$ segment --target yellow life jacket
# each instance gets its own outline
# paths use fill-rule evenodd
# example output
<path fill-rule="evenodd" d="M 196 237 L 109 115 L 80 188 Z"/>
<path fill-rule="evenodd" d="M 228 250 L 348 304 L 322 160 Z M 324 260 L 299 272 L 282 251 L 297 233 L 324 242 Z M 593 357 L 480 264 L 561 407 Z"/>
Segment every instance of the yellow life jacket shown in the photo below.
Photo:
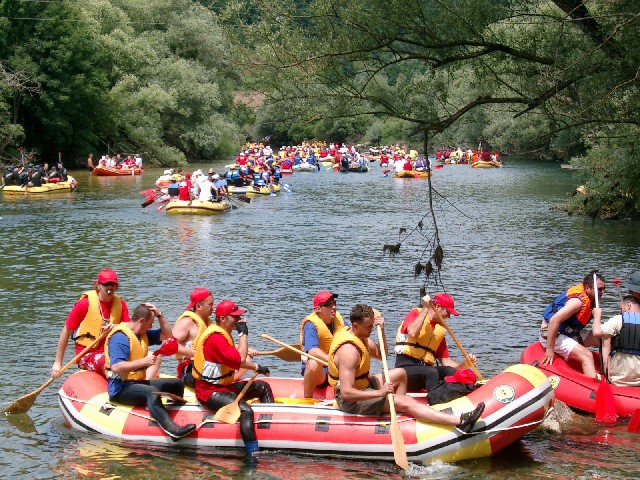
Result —
<path fill-rule="evenodd" d="M 354 387 L 360 391 L 371 386 L 369 377 L 370 361 L 369 348 L 361 340 L 352 333 L 350 326 L 342 329 L 334 335 L 334 339 L 329 350 L 328 357 L 328 381 L 331 386 L 335 387 L 339 379 L 339 372 L 334 359 L 335 352 L 343 345 L 349 343 L 354 345 L 360 351 L 360 363 L 355 373 L 355 383 Z"/>
<path fill-rule="evenodd" d="M 228 386 L 232 384 L 234 379 L 235 370 L 225 365 L 212 362 L 205 359 L 204 355 L 203 346 L 210 335 L 217 333 L 222 334 L 225 338 L 230 346 L 235 347 L 233 339 L 226 331 L 217 324 L 214 323 L 209 326 L 194 345 L 195 353 L 193 360 L 194 364 L 192 372 L 194 379 L 200 379 L 216 385 Z"/>
<path fill-rule="evenodd" d="M 129 340 L 130 350 L 128 361 L 133 361 L 141 359 L 147 356 L 149 343 L 146 333 L 141 335 L 139 339 L 136 335 L 129 327 L 127 323 L 123 323 L 113 328 L 107 336 L 105 344 L 105 371 L 108 378 L 114 378 L 118 377 L 125 381 L 138 381 L 145 380 L 146 376 L 146 368 L 122 374 L 113 374 L 110 369 L 109 340 L 116 332 L 122 332 L 127 335 Z"/>
<path fill-rule="evenodd" d="M 178 321 L 184 317 L 189 317 L 198 327 L 198 331 L 195 337 L 192 341 L 192 346 L 194 349 L 197 342 L 207 328 L 207 327 L 211 325 L 211 321 L 210 318 L 203 319 L 193 311 L 187 310 L 178 318 Z M 182 356 L 176 353 L 176 359 L 181 360 Z"/>
<path fill-rule="evenodd" d="M 100 335 L 102 325 L 107 323 L 107 319 L 103 319 L 97 292 L 94 290 L 83 293 L 80 299 L 88 297 L 89 307 L 86 315 L 79 326 L 76 339 L 76 343 L 85 347 L 90 345 Z M 122 302 L 119 296 L 114 294 L 110 314 L 109 322 L 113 324 L 120 324 L 122 317 Z"/>
<path fill-rule="evenodd" d="M 425 319 L 417 337 L 412 337 L 406 333 L 402 333 L 403 324 L 401 322 L 396 335 L 396 344 L 394 350 L 395 354 L 402 354 L 424 362 L 430 365 L 434 365 L 435 361 L 435 354 L 446 334 L 446 329 L 437 324 L 432 331 L 429 319 Z M 420 312 L 423 308 L 415 308 L 416 311 Z"/>
<path fill-rule="evenodd" d="M 323 320 L 318 315 L 316 311 L 305 318 L 302 322 L 300 329 L 300 344 L 303 344 L 304 336 L 304 328 L 306 323 L 309 322 L 313 323 L 317 330 L 319 339 L 319 347 L 323 352 L 328 353 L 333 339 L 336 333 L 345 327 L 342 316 L 337 311 L 333 324 L 333 334 Z"/>

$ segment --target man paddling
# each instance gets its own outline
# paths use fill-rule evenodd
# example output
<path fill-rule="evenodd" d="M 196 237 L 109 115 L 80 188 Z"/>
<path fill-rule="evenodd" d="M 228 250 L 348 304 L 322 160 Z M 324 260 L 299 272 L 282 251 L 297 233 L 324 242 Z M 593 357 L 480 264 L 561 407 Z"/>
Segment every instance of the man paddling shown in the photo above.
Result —
<path fill-rule="evenodd" d="M 541 362 L 541 366 L 552 365 L 555 352 L 566 361 L 572 359 L 582 364 L 582 374 L 599 381 L 592 354 L 587 347 L 598 345 L 590 330 L 583 329 L 591 319 L 595 299 L 594 274 L 597 278 L 597 290 L 600 299 L 605 289 L 604 278 L 599 274 L 592 272 L 585 276 L 581 284 L 575 285 L 556 297 L 547 307 L 543 314 L 543 319 L 540 329 L 539 341 L 546 350 Z"/>
<path fill-rule="evenodd" d="M 270 372 L 268 368 L 253 363 L 248 353 L 248 326 L 241 316 L 247 311 L 238 308 L 236 304 L 230 300 L 223 300 L 216 308 L 216 319 L 196 341 L 193 371 L 197 399 L 206 407 L 215 410 L 232 403 L 245 386 L 245 382 L 236 381 L 236 372 L 243 367 L 267 376 Z M 273 403 L 274 399 L 270 386 L 264 381 L 255 381 L 250 386 L 239 403 L 240 415 L 240 430 L 248 456 L 254 456 L 259 449 L 254 427 L 254 413 L 245 400 L 259 398 L 261 403 Z M 231 335 L 234 329 L 238 332 L 239 339 L 237 348 Z"/>
<path fill-rule="evenodd" d="M 303 320 L 300 329 L 300 341 L 303 351 L 327 362 L 329 349 L 335 333 L 346 326 L 341 315 L 337 310 L 336 299 L 339 295 L 326 291 L 320 291 L 315 296 L 313 301 L 314 311 Z M 302 361 L 301 372 L 304 378 L 304 398 L 313 398 L 314 390 L 318 387 L 327 386 L 327 368 L 311 358 L 303 357 Z"/>
<path fill-rule="evenodd" d="M 118 286 L 118 277 L 115 271 L 106 268 L 99 273 L 94 290 L 84 292 L 81 297 L 72 308 L 60 333 L 54 362 L 51 371 L 52 377 L 59 378 L 61 366 L 69 339 L 77 329 L 77 335 L 74 339 L 76 355 L 89 345 L 105 331 L 120 323 L 129 321 L 129 312 L 126 304 L 116 293 Z M 104 340 L 81 357 L 77 363 L 79 368 L 96 372 L 104 376 L 105 363 L 104 352 Z"/>
<path fill-rule="evenodd" d="M 192 374 L 193 358 L 195 351 L 193 347 L 198 339 L 212 323 L 209 317 L 213 313 L 214 303 L 214 299 L 211 293 L 205 288 L 195 288 L 190 295 L 190 301 L 185 310 L 176 321 L 172 330 L 172 335 L 178 340 L 179 344 L 177 355 L 180 363 L 177 368 L 178 377 L 182 379 L 186 385 L 192 388 L 196 385 Z"/>
<path fill-rule="evenodd" d="M 406 371 L 408 380 L 408 392 L 415 392 L 425 389 L 430 392 L 447 376 L 454 376 L 457 370 L 465 368 L 465 362 L 456 362 L 450 358 L 445 338 L 446 329 L 438 323 L 436 311 L 430 307 L 430 296 L 425 296 L 422 300 L 422 308 L 412 309 L 405 317 L 397 332 L 395 351 L 396 355 L 395 368 L 402 368 Z M 458 317 L 453 297 L 445 293 L 439 293 L 434 296 L 433 303 L 438 314 L 444 319 L 449 318 L 451 314 Z M 473 355 L 469 355 L 469 360 L 475 363 L 477 358 Z M 435 365 L 437 359 L 442 365 Z"/>
<path fill-rule="evenodd" d="M 384 326 L 384 319 L 381 315 L 374 318 L 374 311 L 369 305 L 356 304 L 350 312 L 351 327 L 343 329 L 335 334 L 329 353 L 329 382 L 336 390 L 335 398 L 339 409 L 348 413 L 376 416 L 390 411 L 387 395 L 392 393 L 396 409 L 407 413 L 415 418 L 431 422 L 455 426 L 465 433 L 470 432 L 484 410 L 484 403 L 479 403 L 475 409 L 460 415 L 451 415 L 434 409 L 406 395 L 407 387 L 407 377 L 404 369 L 395 368 L 389 371 L 390 382 L 383 382 L 381 374 L 370 375 L 370 357 L 381 358 L 381 348 L 369 337 L 375 325 Z M 384 333 L 381 342 L 386 344 Z"/>
<path fill-rule="evenodd" d="M 108 394 L 111 401 L 134 406 L 146 405 L 151 415 L 165 432 L 175 441 L 197 429 L 195 424 L 180 426 L 176 425 L 165 408 L 158 393 L 165 392 L 182 397 L 184 393 L 184 385 L 181 380 L 174 378 L 162 378 L 146 380 L 146 369 L 153 367 L 159 362 L 159 356 L 148 351 L 148 345 L 158 345 L 171 337 L 171 328 L 161 312 L 153 304 L 141 304 L 134 310 L 131 322 L 122 323 L 112 329 L 106 339 L 105 358 L 105 369 L 108 380 Z M 158 318 L 160 328 L 151 330 L 155 318 Z"/>

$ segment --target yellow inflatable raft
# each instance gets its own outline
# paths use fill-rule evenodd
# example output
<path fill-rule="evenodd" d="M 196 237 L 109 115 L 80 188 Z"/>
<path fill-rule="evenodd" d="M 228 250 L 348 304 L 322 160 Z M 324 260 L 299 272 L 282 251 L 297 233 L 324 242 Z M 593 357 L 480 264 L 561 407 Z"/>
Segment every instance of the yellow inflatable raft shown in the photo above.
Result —
<path fill-rule="evenodd" d="M 41 186 L 24 187 L 12 185 L 5 186 L 1 191 L 7 194 L 12 195 L 37 194 L 52 193 L 62 193 L 74 191 L 78 182 L 71 176 L 68 176 L 68 181 L 51 183 L 46 183 Z"/>
<path fill-rule="evenodd" d="M 203 215 L 212 215 L 225 212 L 231 209 L 232 205 L 226 201 L 214 202 L 196 200 L 191 201 L 179 200 L 172 200 L 166 205 L 165 209 L 168 214 L 180 214 Z"/>
<path fill-rule="evenodd" d="M 396 172 L 394 175 L 395 178 L 412 178 L 425 179 L 429 177 L 429 172 L 425 171 L 407 170 L 399 172 Z"/>

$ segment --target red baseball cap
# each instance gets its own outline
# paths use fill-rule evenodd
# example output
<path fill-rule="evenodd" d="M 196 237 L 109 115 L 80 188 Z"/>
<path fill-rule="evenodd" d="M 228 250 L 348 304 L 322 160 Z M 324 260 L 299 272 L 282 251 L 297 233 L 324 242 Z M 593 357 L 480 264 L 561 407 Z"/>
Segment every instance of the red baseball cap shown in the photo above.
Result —
<path fill-rule="evenodd" d="M 216 317 L 221 318 L 228 315 L 236 316 L 240 316 L 247 312 L 245 310 L 239 309 L 233 301 L 229 300 L 222 300 L 217 306 L 215 311 Z"/>
<path fill-rule="evenodd" d="M 189 178 L 191 177 L 191 173 L 190 172 L 186 172 L 185 177 L 185 178 Z"/>
<path fill-rule="evenodd" d="M 453 308 L 455 303 L 453 297 L 445 293 L 441 293 L 435 295 L 433 299 L 434 304 L 438 305 L 444 308 L 451 314 L 455 316 L 459 315 L 457 311 Z"/>
<path fill-rule="evenodd" d="M 316 294 L 314 298 L 313 303 L 314 308 L 316 308 L 330 300 L 334 299 L 338 297 L 338 294 L 335 294 L 328 291 L 321 291 Z"/>
<path fill-rule="evenodd" d="M 191 292 L 190 297 L 190 304 L 186 308 L 186 310 L 191 310 L 195 304 L 204 300 L 210 296 L 212 296 L 208 289 L 204 288 L 196 288 Z"/>
<path fill-rule="evenodd" d="M 96 284 L 99 283 L 101 284 L 114 283 L 118 284 L 118 278 L 116 272 L 112 270 L 108 269 L 103 269 L 105 270 L 100 271 L 98 275 L 97 281 L 93 282 Z"/>
<path fill-rule="evenodd" d="M 462 369 L 456 371 L 454 375 L 450 376 L 445 376 L 444 379 L 447 382 L 453 383 L 470 384 L 475 384 L 477 380 L 476 374 L 470 369 Z"/>

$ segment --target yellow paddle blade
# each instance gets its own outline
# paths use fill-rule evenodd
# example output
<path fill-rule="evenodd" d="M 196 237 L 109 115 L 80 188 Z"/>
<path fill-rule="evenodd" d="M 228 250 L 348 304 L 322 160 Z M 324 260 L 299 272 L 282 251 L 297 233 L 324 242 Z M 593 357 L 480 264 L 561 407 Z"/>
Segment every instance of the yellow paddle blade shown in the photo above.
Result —
<path fill-rule="evenodd" d="M 237 422 L 241 413 L 238 402 L 234 402 L 219 409 L 214 416 L 214 420 L 224 423 L 233 424 Z"/>

